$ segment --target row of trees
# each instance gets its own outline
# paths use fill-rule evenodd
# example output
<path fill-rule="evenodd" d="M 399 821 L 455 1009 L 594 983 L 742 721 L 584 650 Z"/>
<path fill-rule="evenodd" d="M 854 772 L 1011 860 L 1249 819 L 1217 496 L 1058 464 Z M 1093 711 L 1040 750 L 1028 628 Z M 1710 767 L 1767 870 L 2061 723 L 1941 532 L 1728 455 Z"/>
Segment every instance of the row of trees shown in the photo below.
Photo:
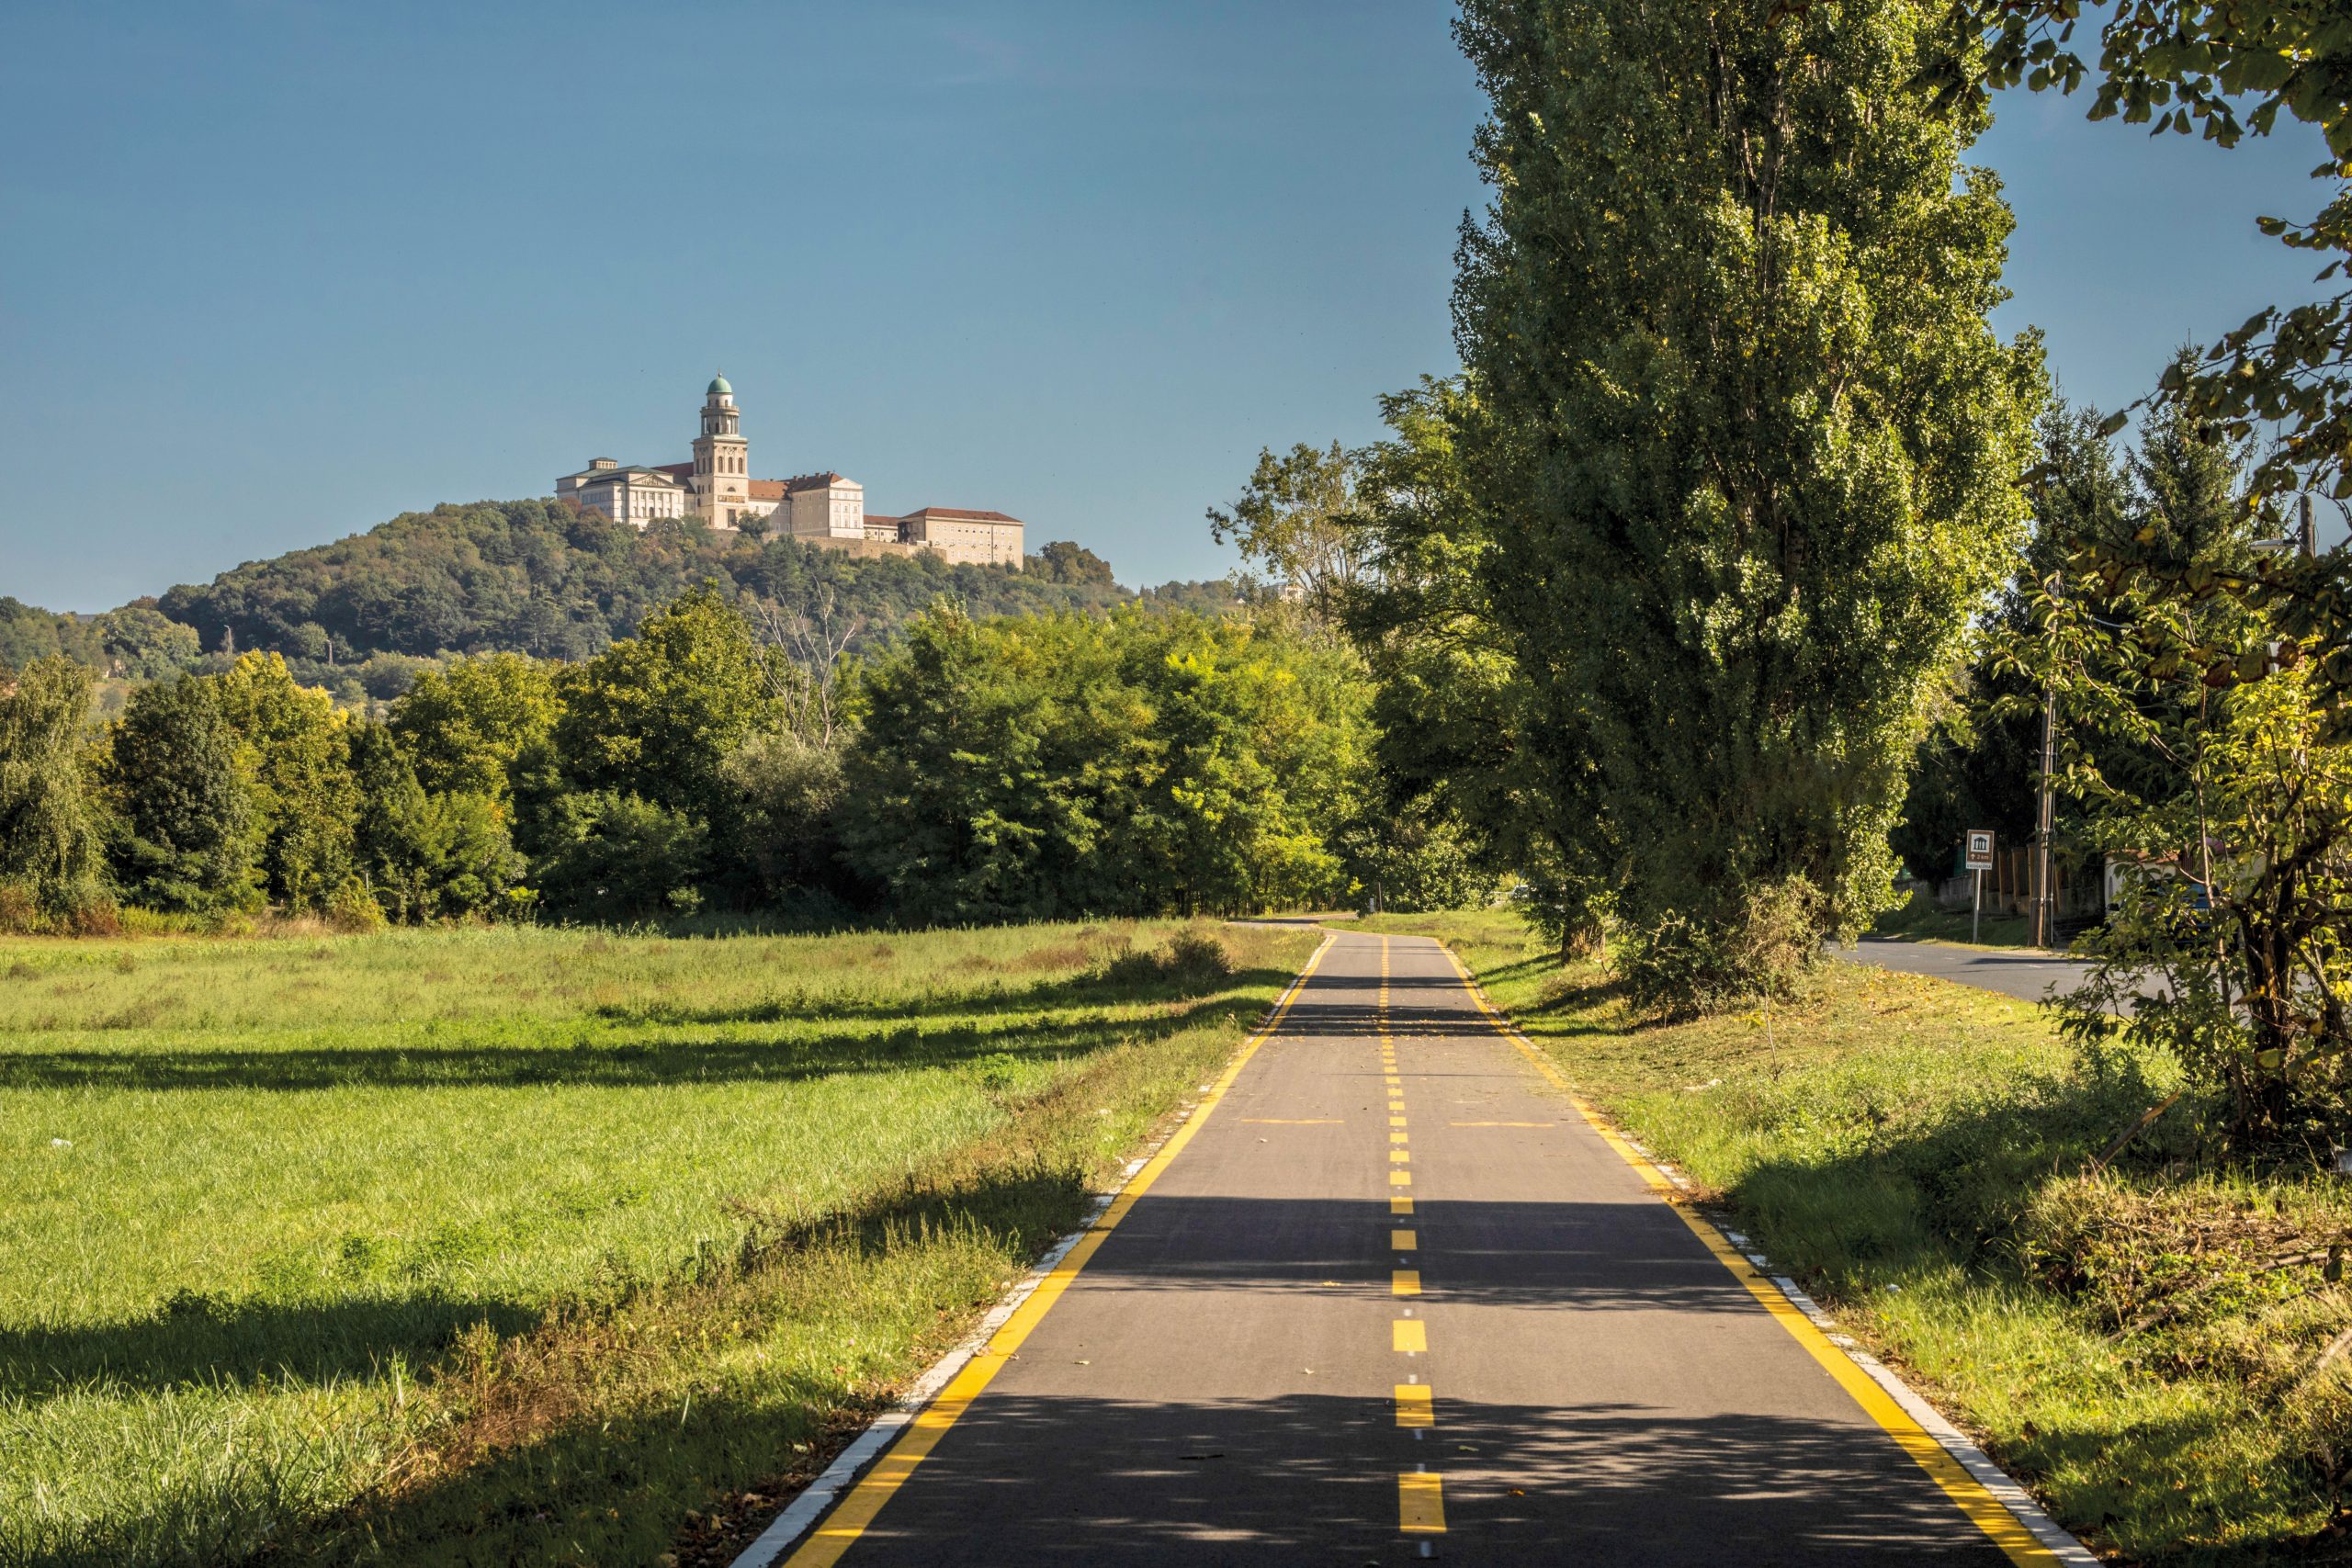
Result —
<path fill-rule="evenodd" d="M 184 671 L 220 674 L 243 652 L 278 652 L 299 681 L 328 689 L 348 707 L 397 697 L 425 669 L 450 655 L 508 651 L 579 660 L 592 656 L 694 584 L 714 581 L 787 618 L 824 601 L 856 628 L 854 646 L 875 646 L 934 601 L 948 597 L 983 615 L 1100 609 L 1136 600 L 1216 612 L 1235 602 L 1230 584 L 1173 582 L 1137 594 L 1119 586 L 1102 558 L 1069 540 L 1046 543 L 1021 569 L 952 564 L 933 553 L 862 557 L 789 539 L 712 530 L 694 520 L 662 522 L 642 530 L 541 501 L 451 505 L 401 516 L 358 536 L 252 563 L 93 617 L 56 614 L 0 596 L 0 667 L 21 668 L 38 657 L 66 656 L 114 680 L 147 681 Z"/>
<path fill-rule="evenodd" d="M 876 638 L 944 595 L 988 615 L 1104 607 L 1128 599 L 1100 558 L 1070 542 L 1049 543 L 1023 570 L 952 564 L 933 553 L 865 558 L 785 538 L 713 530 L 694 520 L 661 522 L 641 529 L 543 500 L 454 505 L 401 516 L 358 536 L 236 568 L 204 584 L 175 587 L 155 603 L 162 615 L 195 630 L 205 651 L 280 651 L 301 675 L 326 685 L 354 674 L 378 697 L 395 695 L 407 662 L 447 653 L 515 652 L 576 660 L 587 659 L 695 584 L 715 581 L 792 614 L 827 597 Z M 1205 607 L 1216 600 L 1211 586 L 1171 584 L 1166 594 Z"/>
<path fill-rule="evenodd" d="M 1362 816 L 1370 763 L 1369 683 L 1352 651 L 1280 605 L 1225 618 L 1147 608 L 989 618 L 944 604 L 919 615 L 881 652 L 855 656 L 844 626 L 758 625 L 717 587 L 693 590 L 590 660 L 571 663 L 499 652 L 430 668 L 374 722 L 298 681 L 278 654 L 244 653 L 217 675 L 185 674 L 136 688 L 118 718 L 91 728 L 89 671 L 64 658 L 34 660 L 0 696 L 0 871 L 19 918 L 106 925 L 116 902 L 188 916 L 270 906 L 365 923 L 514 916 L 631 920 L 715 908 L 927 923 L 1170 910 L 1236 911 L 1340 900 L 1374 887 L 1393 901 L 1474 897 L 1476 874 L 1451 838 L 1428 833 L 1407 852 Z"/>

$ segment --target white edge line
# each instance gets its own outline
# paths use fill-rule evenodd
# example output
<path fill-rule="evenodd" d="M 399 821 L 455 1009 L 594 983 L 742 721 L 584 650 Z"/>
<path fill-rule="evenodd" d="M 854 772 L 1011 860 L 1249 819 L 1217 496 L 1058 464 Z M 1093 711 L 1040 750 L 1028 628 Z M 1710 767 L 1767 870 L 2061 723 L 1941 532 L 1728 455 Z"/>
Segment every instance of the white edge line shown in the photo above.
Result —
<path fill-rule="evenodd" d="M 1097 1195 L 1079 1226 L 1058 1239 L 1008 1294 L 980 1320 L 972 1332 L 933 1364 L 891 1409 L 876 1417 L 780 1515 L 732 1561 L 729 1568 L 770 1568 L 831 1506 L 840 1495 L 991 1338 L 1100 1219 L 1117 1196 L 1174 1133 L 1188 1122 L 1198 1100 L 1182 1102 L 1170 1120 L 1168 1133 L 1125 1166 L 1114 1189 Z M 1264 1035 L 1300 986 L 1316 959 L 1338 939 L 1331 931 L 1244 1040 L 1245 1044 Z"/>
<path fill-rule="evenodd" d="M 1892 1398 L 1991 1495 L 1997 1498 L 2057 1560 L 2082 1568 L 2099 1568 L 2100 1560 L 2077 1539 L 2048 1517 L 2021 1484 L 1991 1461 L 1978 1446 L 1885 1365 L 1860 1347 L 1831 1316 L 1785 1275 L 1769 1275 L 1771 1284 Z"/>
<path fill-rule="evenodd" d="M 1720 1235 L 1736 1237 L 1735 1249 L 1747 1258 L 1783 1297 L 1819 1329 L 1839 1351 L 1893 1398 L 1902 1409 L 2018 1520 L 2056 1560 L 2074 1568 L 2103 1568 L 2101 1560 L 2075 1537 L 2051 1518 L 2022 1484 L 1999 1467 L 1970 1438 L 1884 1364 L 1862 1349 L 1843 1326 L 1784 1275 L 1771 1274 L 1766 1258 L 1752 1249 L 1746 1236 L 1727 1232 L 1702 1213 L 1696 1216 Z M 1683 1190 L 1691 1186 L 1679 1171 L 1641 1146 L 1619 1125 L 1618 1134 L 1656 1170 Z M 1474 980 L 1469 985 L 1510 1037 L 1532 1051 L 1541 1051 L 1496 1008 Z"/>

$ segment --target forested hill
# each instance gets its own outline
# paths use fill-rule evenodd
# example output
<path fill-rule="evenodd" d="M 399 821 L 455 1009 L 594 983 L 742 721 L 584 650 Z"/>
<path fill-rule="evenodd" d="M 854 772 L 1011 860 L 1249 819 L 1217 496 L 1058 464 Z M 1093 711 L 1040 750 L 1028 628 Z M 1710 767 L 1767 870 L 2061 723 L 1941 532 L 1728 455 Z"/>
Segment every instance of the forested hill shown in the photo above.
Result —
<path fill-rule="evenodd" d="M 385 697 L 405 687 L 417 662 L 442 654 L 506 650 L 579 660 L 630 632 L 648 613 L 697 583 L 715 579 L 791 616 L 830 603 L 836 626 L 858 625 L 860 643 L 887 637 L 906 615 L 945 595 L 983 615 L 1108 606 L 1137 596 L 1115 584 L 1102 559 L 1070 544 L 1047 545 L 1026 570 L 949 564 L 935 555 L 863 557 L 780 538 L 761 539 L 669 523 L 640 530 L 541 500 L 452 505 L 403 514 L 358 536 L 255 562 L 92 620 L 51 615 L 8 601 L 0 615 L 0 658 L 14 664 L 37 652 L 62 651 L 120 674 L 149 674 L 196 657 L 254 649 L 280 651 L 310 678 Z M 1172 583 L 1147 592 L 1199 609 L 1230 602 L 1225 583 Z"/>

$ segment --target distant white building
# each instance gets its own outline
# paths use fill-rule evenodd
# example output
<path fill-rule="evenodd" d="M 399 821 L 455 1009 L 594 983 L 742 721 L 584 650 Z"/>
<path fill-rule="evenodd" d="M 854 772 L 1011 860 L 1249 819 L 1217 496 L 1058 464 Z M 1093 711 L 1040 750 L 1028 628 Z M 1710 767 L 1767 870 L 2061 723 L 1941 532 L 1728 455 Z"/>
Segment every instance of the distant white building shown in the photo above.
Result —
<path fill-rule="evenodd" d="M 593 458 L 586 468 L 556 479 L 558 501 L 641 527 L 660 519 L 695 516 L 726 530 L 762 525 L 809 543 L 885 552 L 933 550 L 957 563 L 1023 565 L 1024 524 L 1001 512 L 925 507 L 896 518 L 866 513 L 862 484 L 830 470 L 775 481 L 750 478 L 747 446 L 730 385 L 720 375 L 708 385 L 691 462 L 654 467 L 628 466 L 607 457 Z"/>

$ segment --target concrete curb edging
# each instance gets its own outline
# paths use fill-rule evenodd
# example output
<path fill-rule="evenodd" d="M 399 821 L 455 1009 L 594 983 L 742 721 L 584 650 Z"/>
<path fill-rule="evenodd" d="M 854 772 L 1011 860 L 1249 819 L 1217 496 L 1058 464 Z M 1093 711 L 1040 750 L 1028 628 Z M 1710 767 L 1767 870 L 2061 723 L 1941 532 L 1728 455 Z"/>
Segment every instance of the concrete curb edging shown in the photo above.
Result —
<path fill-rule="evenodd" d="M 1713 1228 L 1841 1353 L 1890 1397 L 2058 1562 L 2071 1568 L 2101 1568 L 2102 1560 L 2046 1514 L 2023 1485 L 1995 1463 L 1977 1445 L 1890 1369 L 1869 1352 L 1787 1275 L 1777 1272 L 1750 1239 L 1694 1208 L 1685 1212 Z M 1694 1185 L 1675 1167 L 1653 1152 L 1610 1117 L 1618 1137 L 1680 1193 L 1695 1192 Z M 1518 1043 L 1531 1051 L 1541 1051 L 1471 979 L 1470 987 Z"/>
<path fill-rule="evenodd" d="M 729 1568 L 771 1568 L 797 1542 L 1007 1322 L 1098 1222 L 1125 1188 L 1189 1119 L 1201 1101 L 1188 1099 L 1165 1117 L 1166 1131 L 1124 1167 L 1112 1190 L 1096 1194 L 1080 1224 L 1057 1240 L 962 1340 L 931 1365 L 892 1408 L 876 1416 L 731 1562 Z M 1244 1038 L 1243 1047 L 1259 1039 L 1280 1017 L 1306 976 L 1303 969 L 1277 997 L 1267 1012 Z"/>

